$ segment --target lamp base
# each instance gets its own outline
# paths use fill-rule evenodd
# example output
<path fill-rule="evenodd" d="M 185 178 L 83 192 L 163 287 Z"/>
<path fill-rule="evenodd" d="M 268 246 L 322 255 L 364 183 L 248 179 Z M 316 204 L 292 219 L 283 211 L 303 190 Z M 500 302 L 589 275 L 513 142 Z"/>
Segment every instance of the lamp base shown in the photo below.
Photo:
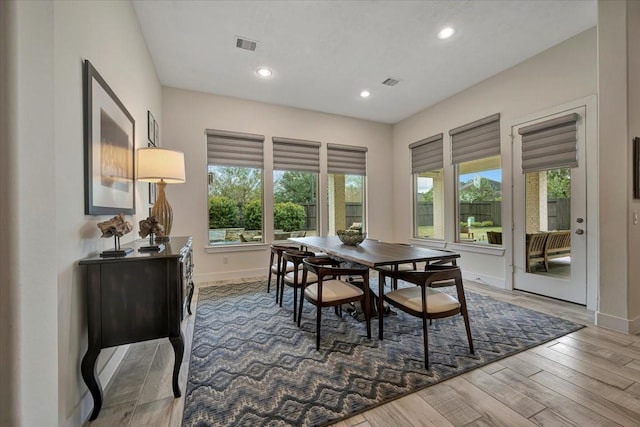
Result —
<path fill-rule="evenodd" d="M 172 209 L 166 197 L 165 191 L 166 183 L 162 180 L 157 183 L 158 189 L 158 195 L 155 203 L 152 209 L 151 214 L 156 217 L 159 224 L 163 226 L 166 241 L 171 232 L 173 217 Z M 156 241 L 160 241 L 157 237 L 156 235 Z"/>

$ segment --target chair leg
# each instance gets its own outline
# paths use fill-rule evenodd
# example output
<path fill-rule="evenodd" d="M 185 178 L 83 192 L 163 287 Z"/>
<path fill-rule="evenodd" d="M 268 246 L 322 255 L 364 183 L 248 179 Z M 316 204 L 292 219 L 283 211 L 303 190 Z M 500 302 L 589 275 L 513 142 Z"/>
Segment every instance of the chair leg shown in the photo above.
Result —
<path fill-rule="evenodd" d="M 294 287 L 294 292 L 293 305 L 294 303 L 293 310 L 293 319 L 295 323 L 297 319 L 297 287 Z"/>
<path fill-rule="evenodd" d="M 281 308 L 283 304 L 283 297 L 285 285 L 284 280 L 284 275 L 282 275 L 281 283 L 280 288 L 280 297 L 279 304 Z"/>
<path fill-rule="evenodd" d="M 321 317 L 322 307 L 318 305 L 317 308 L 317 313 L 316 338 L 316 350 L 319 350 L 320 346 L 320 335 Z"/>
<path fill-rule="evenodd" d="M 269 268 L 268 279 L 268 283 L 267 292 L 270 293 L 271 280 L 272 274 L 272 267 L 270 264 Z"/>
<path fill-rule="evenodd" d="M 300 298 L 300 302 L 298 310 L 297 326 L 300 327 L 301 325 L 301 318 L 303 305 L 304 297 L 304 289 L 301 289 Z"/>
<path fill-rule="evenodd" d="M 424 350 L 425 364 L 425 368 L 428 372 L 429 368 L 429 362 L 428 341 L 428 332 L 427 321 L 426 317 L 422 317 L 423 328 Z"/>
<path fill-rule="evenodd" d="M 470 328 L 470 324 L 468 314 L 466 307 L 467 306 L 462 306 L 461 309 L 461 314 L 462 314 L 465 326 L 470 352 L 472 354 L 474 354 L 474 350 L 473 341 Z"/>

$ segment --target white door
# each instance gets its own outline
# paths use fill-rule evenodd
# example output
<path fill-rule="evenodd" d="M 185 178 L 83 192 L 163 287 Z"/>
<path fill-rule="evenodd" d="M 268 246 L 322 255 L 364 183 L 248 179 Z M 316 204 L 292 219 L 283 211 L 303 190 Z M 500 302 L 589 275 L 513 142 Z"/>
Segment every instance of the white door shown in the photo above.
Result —
<path fill-rule="evenodd" d="M 516 124 L 511 127 L 513 138 L 513 201 L 514 205 L 513 256 L 513 288 L 580 304 L 587 304 L 587 261 L 586 173 L 585 106 L 547 115 L 536 119 Z M 557 167 L 526 174 L 522 173 L 522 138 L 518 132 L 520 128 L 571 114 L 578 113 L 577 128 L 577 147 L 578 165 L 574 167 Z"/>

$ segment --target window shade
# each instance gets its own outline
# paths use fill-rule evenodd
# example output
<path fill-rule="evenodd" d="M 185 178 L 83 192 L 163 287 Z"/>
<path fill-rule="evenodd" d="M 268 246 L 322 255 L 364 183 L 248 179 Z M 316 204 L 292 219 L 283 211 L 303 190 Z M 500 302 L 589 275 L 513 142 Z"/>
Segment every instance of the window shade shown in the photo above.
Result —
<path fill-rule="evenodd" d="M 320 142 L 278 137 L 273 137 L 273 170 L 286 170 L 312 172 L 320 173 L 320 156 L 319 154 Z"/>
<path fill-rule="evenodd" d="M 328 144 L 327 148 L 328 174 L 360 175 L 365 176 L 366 174 L 366 161 L 367 147 L 361 147 L 333 144 Z"/>
<path fill-rule="evenodd" d="M 460 163 L 494 156 L 500 154 L 500 113 L 493 115 L 450 130 L 449 134 L 452 138 L 452 163 L 456 164 Z"/>
<path fill-rule="evenodd" d="M 443 167 L 443 134 L 441 133 L 413 143 L 409 145 L 411 152 L 411 160 L 412 166 L 411 173 L 413 174 L 442 169 Z"/>
<path fill-rule="evenodd" d="M 532 125 L 523 127 L 518 130 L 522 141 L 522 167 L 523 173 L 567 167 L 578 167 L 577 148 L 577 122 L 580 116 L 576 113 L 573 113 Z"/>
<path fill-rule="evenodd" d="M 209 165 L 224 166 L 230 166 L 256 168 L 263 169 L 263 146 L 264 136 L 260 135 L 218 130 L 206 129 L 207 141 L 207 156 Z"/>

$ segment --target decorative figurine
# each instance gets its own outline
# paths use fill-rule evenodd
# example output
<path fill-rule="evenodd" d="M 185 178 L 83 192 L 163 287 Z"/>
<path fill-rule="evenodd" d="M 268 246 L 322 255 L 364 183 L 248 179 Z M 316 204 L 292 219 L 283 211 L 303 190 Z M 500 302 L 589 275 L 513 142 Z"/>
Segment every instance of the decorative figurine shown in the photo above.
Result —
<path fill-rule="evenodd" d="M 132 231 L 133 228 L 130 222 L 126 221 L 123 214 L 119 214 L 106 221 L 96 224 L 102 233 L 101 237 L 105 238 L 114 237 L 114 249 L 104 251 L 99 255 L 102 257 L 115 257 L 124 256 L 134 250 L 131 248 L 120 249 L 120 237 Z"/>
<path fill-rule="evenodd" d="M 156 242 L 160 242 L 164 240 L 164 229 L 155 216 L 151 216 L 147 218 L 139 221 L 139 236 L 143 238 L 149 235 L 149 245 L 140 247 L 138 250 L 142 252 L 149 251 L 159 251 L 165 248 L 163 244 L 158 245 L 154 243 L 154 234 L 155 236 Z"/>

